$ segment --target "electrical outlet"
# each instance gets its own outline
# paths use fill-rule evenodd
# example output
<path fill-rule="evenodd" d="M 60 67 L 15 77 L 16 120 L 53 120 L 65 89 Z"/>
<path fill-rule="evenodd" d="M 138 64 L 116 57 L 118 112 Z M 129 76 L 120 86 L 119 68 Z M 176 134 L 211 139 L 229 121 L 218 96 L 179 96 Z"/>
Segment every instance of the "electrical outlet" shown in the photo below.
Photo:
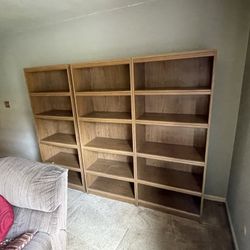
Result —
<path fill-rule="evenodd" d="M 245 225 L 243 227 L 243 231 L 245 237 L 247 234 L 247 229 Z"/>
<path fill-rule="evenodd" d="M 4 104 L 5 108 L 10 108 L 10 102 L 8 101 L 4 101 Z"/>

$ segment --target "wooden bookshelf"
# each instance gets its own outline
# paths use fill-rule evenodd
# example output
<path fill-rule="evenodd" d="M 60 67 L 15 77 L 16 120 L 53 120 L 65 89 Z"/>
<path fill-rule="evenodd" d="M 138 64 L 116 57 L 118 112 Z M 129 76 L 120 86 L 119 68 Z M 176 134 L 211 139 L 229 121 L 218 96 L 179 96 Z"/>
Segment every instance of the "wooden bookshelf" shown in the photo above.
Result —
<path fill-rule="evenodd" d="M 138 204 L 144 206 L 193 218 L 198 218 L 202 217 L 205 183 L 206 178 L 207 158 L 208 140 L 210 124 L 210 117 L 213 89 L 213 71 L 216 52 L 212 50 L 182 53 L 174 53 L 166 55 L 133 58 L 133 77 L 135 108 L 136 138 L 136 153 L 137 157 L 136 166 L 138 189 Z"/>
<path fill-rule="evenodd" d="M 42 160 L 55 164 L 62 165 L 70 170 L 69 175 L 69 186 L 81 190 L 86 183 L 86 191 L 89 193 L 135 204 L 199 220 L 202 216 L 206 176 L 211 111 L 213 92 L 214 65 L 216 54 L 216 50 L 201 50 L 188 52 L 129 58 L 130 59 L 100 61 L 50 67 L 42 67 L 25 70 L 35 120 Z"/>
<path fill-rule="evenodd" d="M 28 68 L 24 70 L 30 97 L 31 104 L 35 120 L 36 130 L 42 161 L 51 163 L 69 169 L 69 173 L 68 177 L 69 187 L 84 191 L 85 189 L 85 181 L 80 146 L 77 123 L 75 112 L 74 99 L 70 76 L 69 65 L 54 65 L 56 66 L 51 66 L 32 68 Z"/>

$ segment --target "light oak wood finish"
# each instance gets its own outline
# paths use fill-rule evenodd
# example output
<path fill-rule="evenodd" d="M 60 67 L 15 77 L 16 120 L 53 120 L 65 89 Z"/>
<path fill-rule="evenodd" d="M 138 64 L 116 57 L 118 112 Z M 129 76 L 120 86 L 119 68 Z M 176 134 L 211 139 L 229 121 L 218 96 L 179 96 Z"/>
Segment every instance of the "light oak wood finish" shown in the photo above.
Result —
<path fill-rule="evenodd" d="M 129 181 L 133 182 L 133 168 L 130 163 L 103 159 L 99 159 L 89 167 L 86 171 L 88 173 L 97 174 L 95 175 L 106 177 L 113 178 L 111 177 L 116 177 L 116 179 L 122 180 Z"/>
<path fill-rule="evenodd" d="M 72 121 L 74 120 L 72 111 L 68 110 L 49 110 L 51 111 L 46 111 L 35 115 L 35 118 L 45 119 L 60 120 L 65 120 Z"/>
<path fill-rule="evenodd" d="M 130 97 L 122 96 L 100 96 L 96 97 L 77 97 L 78 116 L 81 121 L 105 122 L 126 123 L 131 123 L 131 109 L 130 105 L 131 105 Z"/>
<path fill-rule="evenodd" d="M 183 193 L 190 194 L 196 196 L 201 196 L 202 186 L 202 174 L 195 173 L 176 170 L 171 168 L 157 167 L 146 164 L 146 159 L 140 158 L 139 157 L 138 161 L 138 183 L 143 184 L 168 190 L 177 191 Z"/>
<path fill-rule="evenodd" d="M 126 200 L 134 201 L 134 191 L 133 184 L 129 182 L 112 179 L 103 177 L 96 177 L 88 186 L 88 190 L 92 192 L 93 193 L 97 193 L 101 195 L 109 195 L 114 197 L 118 197 L 122 200 L 128 201 Z"/>
<path fill-rule="evenodd" d="M 77 189 L 82 191 L 84 190 L 83 187 L 82 178 L 80 173 L 73 171 L 69 170 L 68 175 L 68 180 L 70 189 L 71 188 Z"/>
<path fill-rule="evenodd" d="M 70 80 L 68 66 L 55 66 L 55 73 L 50 67 L 32 70 L 27 70 L 26 75 L 31 96 L 32 105 L 38 125 L 41 153 L 44 160 L 57 163 L 63 162 L 70 166 L 70 186 L 81 190 L 85 178 L 87 192 L 183 216 L 194 219 L 198 219 L 202 216 L 207 163 L 207 153 L 211 114 L 211 106 L 213 93 L 214 63 L 216 55 L 216 50 L 203 50 L 142 57 L 137 57 L 129 59 L 88 62 L 70 65 L 71 80 Z M 41 129 L 47 122 L 51 121 L 50 129 Z M 44 82 L 52 78 L 53 88 Z M 57 84 L 62 77 L 62 84 Z M 77 162 L 82 170 L 79 172 Z M 66 124 L 74 124 L 72 131 L 72 126 Z"/>
<path fill-rule="evenodd" d="M 139 184 L 139 205 L 141 201 L 144 205 L 146 203 L 154 205 L 156 207 L 164 207 L 169 210 L 171 210 L 171 209 L 175 211 L 184 212 L 195 215 L 199 215 L 200 211 L 200 198 L 198 197 L 194 197 L 190 195 L 184 194 L 179 193 L 162 189 L 144 185 Z"/>
<path fill-rule="evenodd" d="M 159 95 L 209 95 L 211 94 L 211 90 L 206 88 L 200 88 L 202 87 L 196 88 L 198 87 L 194 88 L 190 87 L 191 88 L 178 87 L 180 88 L 156 88 L 152 89 L 136 90 L 135 93 L 136 96 L 141 96 L 154 95 L 158 96 Z"/>
<path fill-rule="evenodd" d="M 57 164 L 70 170 L 69 173 L 69 186 L 77 189 L 83 191 L 85 190 L 85 182 L 83 174 L 83 169 L 82 158 L 80 148 L 80 143 L 76 118 L 73 93 L 69 69 L 69 65 L 56 65 L 54 66 L 50 66 L 31 68 L 24 70 L 28 88 L 30 95 L 30 99 L 35 119 L 35 124 L 42 161 Z"/>
<path fill-rule="evenodd" d="M 76 92 L 89 91 L 105 91 L 114 90 L 118 91 L 125 90 L 130 90 L 129 69 L 129 64 L 128 60 L 121 61 L 114 62 L 110 64 L 104 63 L 103 64 L 99 63 L 82 64 L 72 65 L 72 69 L 74 78 L 74 85 Z"/>
<path fill-rule="evenodd" d="M 91 141 L 84 146 L 84 149 L 93 150 L 99 152 L 103 152 L 114 153 L 124 155 L 133 155 L 132 148 L 132 142 L 128 140 L 122 139 L 115 139 L 109 138 L 97 137 Z"/>
<path fill-rule="evenodd" d="M 103 91 L 92 91 L 76 92 L 75 95 L 78 96 L 129 96 L 131 95 L 131 91 L 121 90 L 122 91 L 116 90 L 108 90 L 110 91 L 105 90 Z"/>
<path fill-rule="evenodd" d="M 152 124 L 159 125 L 176 126 L 193 127 L 208 128 L 208 116 L 209 102 L 210 96 L 205 95 L 191 95 L 185 96 L 177 95 L 165 96 L 163 95 L 159 96 L 136 96 L 136 112 L 137 124 Z"/>
<path fill-rule="evenodd" d="M 30 93 L 30 96 L 70 96 L 70 92 L 61 92 L 55 91 L 53 92 L 38 92 Z"/>
<path fill-rule="evenodd" d="M 47 162 L 51 162 L 49 163 L 60 165 L 67 168 L 68 169 L 74 171 L 81 172 L 78 156 L 77 154 L 68 153 L 62 152 L 61 152 L 57 154 L 48 159 Z"/>
<path fill-rule="evenodd" d="M 208 151 L 210 135 L 210 130 L 208 129 L 206 141 L 206 145 L 205 162 L 205 167 L 203 175 L 203 181 L 204 179 L 202 186 L 202 193 L 203 195 L 201 200 L 200 213 L 201 218 L 203 214 L 204 198 L 205 188 L 206 182 L 206 178 L 208 162 Z M 213 100 L 214 87 L 215 69 L 215 65 L 217 57 L 217 53 L 215 53 L 212 67 L 212 72 L 211 89 L 212 95 L 211 95 L 209 108 L 208 123 L 210 129 L 210 127 L 211 125 L 211 119 Z"/>

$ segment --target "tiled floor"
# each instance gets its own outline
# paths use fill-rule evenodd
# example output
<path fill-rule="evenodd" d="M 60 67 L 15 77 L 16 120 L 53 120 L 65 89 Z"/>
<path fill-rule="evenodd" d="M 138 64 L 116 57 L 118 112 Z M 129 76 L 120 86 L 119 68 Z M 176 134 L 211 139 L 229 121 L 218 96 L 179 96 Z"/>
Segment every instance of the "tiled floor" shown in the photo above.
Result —
<path fill-rule="evenodd" d="M 174 216 L 149 209 L 136 206 L 121 202 L 111 200 L 92 195 L 88 195 L 80 192 L 69 189 L 68 196 L 68 250 L 125 250 L 127 249 L 136 250 L 229 250 L 234 249 L 225 209 L 224 204 L 208 201 L 205 204 L 204 217 L 202 223 Z"/>

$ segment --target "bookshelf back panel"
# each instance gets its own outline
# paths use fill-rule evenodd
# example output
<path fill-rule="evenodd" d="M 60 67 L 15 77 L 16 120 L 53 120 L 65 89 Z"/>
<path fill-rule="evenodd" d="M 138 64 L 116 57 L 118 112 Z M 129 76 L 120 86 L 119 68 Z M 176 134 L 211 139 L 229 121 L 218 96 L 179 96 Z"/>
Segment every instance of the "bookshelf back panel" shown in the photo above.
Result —
<path fill-rule="evenodd" d="M 40 149 L 42 160 L 45 161 L 49 160 L 52 157 L 60 153 L 64 153 L 73 154 L 77 155 L 77 150 L 75 149 L 66 148 L 53 146 L 52 145 L 40 144 Z"/>
<path fill-rule="evenodd" d="M 117 139 L 132 140 L 132 129 L 131 125 L 124 124 L 104 123 L 80 122 L 80 130 L 82 134 L 82 139 L 84 144 L 85 144 L 97 137 L 101 137 L 108 138 Z"/>
<path fill-rule="evenodd" d="M 40 114 L 47 111 L 56 110 L 62 110 L 71 111 L 72 109 L 70 97 L 53 97 L 49 96 L 45 97 L 36 97 L 32 96 L 31 99 L 32 106 L 33 108 L 33 112 L 36 114 Z"/>
<path fill-rule="evenodd" d="M 66 69 L 64 70 L 58 70 L 39 72 L 32 72 L 26 73 L 27 78 L 28 82 L 28 87 L 30 92 L 67 92 L 69 91 L 69 87 L 67 71 Z"/>
<path fill-rule="evenodd" d="M 200 115 L 204 115 L 208 116 L 210 99 L 210 96 L 202 95 L 189 95 L 185 96 L 177 95 L 172 95 L 170 96 L 136 96 L 136 113 L 137 117 L 145 113 L 154 113 L 177 114 L 185 114 Z"/>
<path fill-rule="evenodd" d="M 207 131 L 206 129 L 198 128 L 171 127 L 162 126 L 148 125 L 137 125 L 136 129 L 137 133 L 137 141 L 140 145 L 140 142 L 144 143 L 145 141 L 148 142 L 153 142 L 171 144 L 200 147 L 205 147 L 206 141 L 206 135 Z"/>
<path fill-rule="evenodd" d="M 200 213 L 200 207 L 201 199 L 198 197 L 192 196 L 187 194 L 183 194 L 158 188 L 148 186 L 144 185 L 139 185 L 139 200 L 155 204 L 166 207 L 167 208 L 179 210 L 184 211 L 191 213 L 198 214 Z"/>
<path fill-rule="evenodd" d="M 95 112 L 123 112 L 130 113 L 131 111 L 131 101 L 130 97 L 124 96 L 103 96 L 101 97 L 77 97 L 78 110 L 79 116 L 83 116 L 90 113 Z"/>
<path fill-rule="evenodd" d="M 150 166 L 163 169 L 180 171 L 189 173 L 198 174 L 202 174 L 204 169 L 205 168 L 193 165 L 171 162 L 158 160 L 154 159 L 150 159 L 139 157 L 137 158 L 138 166 L 142 165 L 143 166 Z"/>
<path fill-rule="evenodd" d="M 75 134 L 74 123 L 70 121 L 62 121 L 50 120 L 40 119 L 36 119 L 36 121 L 39 137 L 40 135 L 40 139 L 43 139 L 49 136 L 53 135 L 57 133 L 68 134 L 74 135 Z"/>
<path fill-rule="evenodd" d="M 128 63 L 123 65 L 103 66 L 97 67 L 81 68 L 73 69 L 75 88 L 77 92 L 86 91 L 90 91 L 113 90 L 130 90 L 130 78 L 129 67 Z"/>
<path fill-rule="evenodd" d="M 107 153 L 96 152 L 88 151 L 90 150 L 85 150 L 83 151 L 83 155 L 85 162 L 85 167 L 88 168 L 96 161 L 99 159 L 117 161 L 127 163 L 131 163 L 132 166 L 133 162 L 133 158 L 129 156 L 120 155 Z"/>
<path fill-rule="evenodd" d="M 175 60 L 157 61 L 142 63 L 135 63 L 135 89 L 153 89 L 182 88 L 211 88 L 212 76 L 213 61 L 213 57 L 202 57 L 198 58 L 182 59 Z"/>

